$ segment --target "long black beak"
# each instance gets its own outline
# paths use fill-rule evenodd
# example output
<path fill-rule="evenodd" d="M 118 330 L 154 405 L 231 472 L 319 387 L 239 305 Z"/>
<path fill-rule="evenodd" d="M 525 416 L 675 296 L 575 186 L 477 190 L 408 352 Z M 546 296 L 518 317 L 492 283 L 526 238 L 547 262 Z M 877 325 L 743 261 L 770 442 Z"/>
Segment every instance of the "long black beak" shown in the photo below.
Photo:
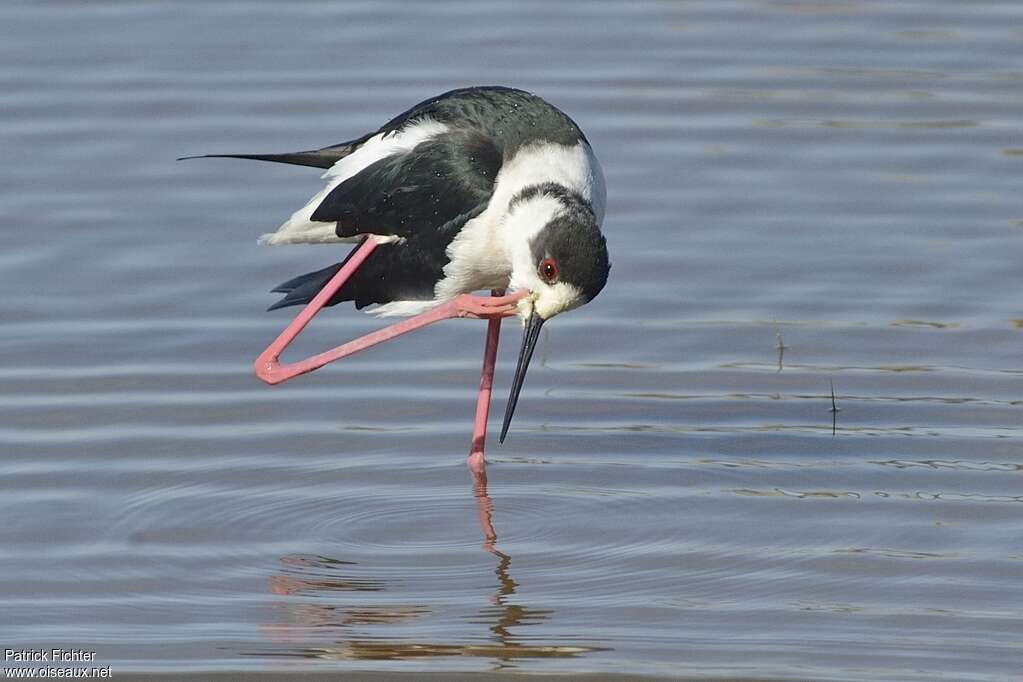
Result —
<path fill-rule="evenodd" d="M 534 311 L 529 318 L 524 330 L 523 339 L 509 399 L 507 404 L 502 428 L 499 441 L 503 443 L 510 425 L 530 360 L 536 345 L 538 337 L 545 320 Z"/>

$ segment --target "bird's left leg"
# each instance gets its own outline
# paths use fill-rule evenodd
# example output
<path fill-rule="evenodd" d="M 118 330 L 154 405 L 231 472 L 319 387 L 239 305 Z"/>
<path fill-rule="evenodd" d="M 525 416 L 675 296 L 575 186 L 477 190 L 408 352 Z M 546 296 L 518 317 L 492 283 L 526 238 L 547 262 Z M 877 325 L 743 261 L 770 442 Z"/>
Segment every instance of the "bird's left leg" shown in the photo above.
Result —
<path fill-rule="evenodd" d="M 324 352 L 296 362 L 280 363 L 279 356 L 283 351 L 367 258 L 377 245 L 376 239 L 370 238 L 363 241 L 345 262 L 343 266 L 273 342 L 259 355 L 253 366 L 257 377 L 269 384 L 277 384 L 368 348 L 436 322 L 455 317 L 491 320 L 516 314 L 516 304 L 527 292 L 521 292 L 496 298 L 465 295 L 458 296 L 425 312 L 353 340 Z"/>

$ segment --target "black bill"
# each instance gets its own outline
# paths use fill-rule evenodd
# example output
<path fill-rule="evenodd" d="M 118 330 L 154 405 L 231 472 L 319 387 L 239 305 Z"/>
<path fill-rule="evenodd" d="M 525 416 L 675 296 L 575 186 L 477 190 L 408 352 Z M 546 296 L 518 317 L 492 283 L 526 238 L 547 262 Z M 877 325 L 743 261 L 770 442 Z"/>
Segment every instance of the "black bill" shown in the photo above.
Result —
<path fill-rule="evenodd" d="M 499 441 L 503 443 L 510 425 L 530 360 L 536 345 L 537 340 L 543 324 L 545 320 L 534 311 L 528 320 L 525 326 L 522 343 L 509 399 L 507 404 L 502 428 Z"/>

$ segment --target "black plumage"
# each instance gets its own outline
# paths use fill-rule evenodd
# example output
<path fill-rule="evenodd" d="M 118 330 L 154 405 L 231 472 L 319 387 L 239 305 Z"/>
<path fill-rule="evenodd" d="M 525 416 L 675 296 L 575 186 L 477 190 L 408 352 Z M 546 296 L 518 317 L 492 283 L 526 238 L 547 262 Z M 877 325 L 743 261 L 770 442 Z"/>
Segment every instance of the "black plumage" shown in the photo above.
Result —
<path fill-rule="evenodd" d="M 539 140 L 570 146 L 586 139 L 580 128 L 571 118 L 539 97 L 522 90 L 501 86 L 477 86 L 452 90 L 419 103 L 387 122 L 373 134 L 397 132 L 414 123 L 426 118 L 457 127 L 471 125 L 492 139 L 508 160 L 521 146 Z"/>
<path fill-rule="evenodd" d="M 494 180 L 501 165 L 500 155 L 492 140 L 478 131 L 457 129 L 422 142 L 410 151 L 381 159 L 339 185 L 321 202 L 312 215 L 312 220 L 320 222 L 336 222 L 336 234 L 342 238 L 368 233 L 406 237 L 431 231 L 443 231 L 443 227 L 460 216 L 487 204 L 493 191 Z"/>
<path fill-rule="evenodd" d="M 379 160 L 335 187 L 312 214 L 313 221 L 336 222 L 336 233 L 340 238 L 369 233 L 402 237 L 403 241 L 380 246 L 327 305 L 353 300 L 357 308 L 399 300 L 430 300 L 448 262 L 447 247 L 467 221 L 484 211 L 492 195 L 495 181 L 503 163 L 525 144 L 539 140 L 570 145 L 586 138 L 570 118 L 538 97 L 524 91 L 498 86 L 456 89 L 416 105 L 362 138 L 313 153 L 344 149 L 349 153 L 376 134 L 397 134 L 409 126 L 427 119 L 447 125 L 448 131 L 419 144 L 415 149 Z M 340 263 L 287 282 L 273 291 L 288 294 L 270 309 L 307 303 L 340 267 Z"/>
<path fill-rule="evenodd" d="M 367 234 L 401 237 L 398 241 L 380 245 L 328 304 L 352 300 L 358 308 L 400 300 L 430 300 L 448 262 L 447 247 L 467 222 L 485 210 L 493 194 L 496 179 L 502 167 L 524 145 L 541 142 L 571 146 L 586 140 L 581 130 L 569 117 L 537 96 L 521 90 L 499 86 L 483 86 L 455 89 L 417 104 L 370 133 L 353 140 L 315 150 L 282 154 L 236 154 L 207 156 L 250 159 L 326 168 L 351 154 L 377 135 L 393 136 L 426 119 L 444 125 L 446 129 L 410 150 L 390 155 L 371 164 L 335 187 L 313 211 L 312 221 L 335 223 L 339 238 Z M 286 295 L 269 309 L 307 303 L 339 268 L 341 263 L 291 279 L 273 290 Z"/>
<path fill-rule="evenodd" d="M 429 300 L 433 298 L 434 285 L 443 277 L 443 268 L 448 262 L 446 247 L 465 223 L 477 215 L 485 208 L 484 204 L 465 214 L 458 216 L 434 231 L 411 235 L 401 243 L 384 244 L 378 247 L 337 293 L 333 295 L 326 305 L 331 306 L 351 300 L 358 309 L 371 305 L 403 300 Z M 326 268 L 299 276 L 274 288 L 273 292 L 287 294 L 272 306 L 268 310 L 308 303 L 343 266 L 343 261 Z"/>

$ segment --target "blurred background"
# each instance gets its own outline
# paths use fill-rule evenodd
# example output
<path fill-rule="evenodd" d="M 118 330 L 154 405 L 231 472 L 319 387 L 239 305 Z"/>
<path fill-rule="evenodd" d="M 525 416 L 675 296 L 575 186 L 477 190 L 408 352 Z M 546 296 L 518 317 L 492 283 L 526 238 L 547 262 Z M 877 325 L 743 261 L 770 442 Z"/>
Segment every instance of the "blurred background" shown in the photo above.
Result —
<path fill-rule="evenodd" d="M 1021 279 L 1023 132 L 1023 6 L 1015 2 L 737 1 L 719 2 L 7 2 L 0 6 L 0 566 L 0 642 L 5 647 L 83 647 L 118 671 L 312 670 L 618 672 L 705 678 L 992 680 L 1018 675 L 1023 618 Z M 265 313 L 274 284 L 339 260 L 334 246 L 259 248 L 256 237 L 275 228 L 322 186 L 315 170 L 239 161 L 173 161 L 184 154 L 293 151 L 354 139 L 426 97 L 474 83 L 529 89 L 566 111 L 586 132 L 607 174 L 612 280 L 595 302 L 547 326 L 507 443 L 491 443 L 488 487 L 464 469 L 485 326 L 454 320 L 272 389 L 251 376 L 251 362 L 294 312 Z M 320 314 L 292 352 L 319 351 L 380 324 L 341 305 Z M 507 321 L 493 407 L 502 411 L 518 339 Z"/>

